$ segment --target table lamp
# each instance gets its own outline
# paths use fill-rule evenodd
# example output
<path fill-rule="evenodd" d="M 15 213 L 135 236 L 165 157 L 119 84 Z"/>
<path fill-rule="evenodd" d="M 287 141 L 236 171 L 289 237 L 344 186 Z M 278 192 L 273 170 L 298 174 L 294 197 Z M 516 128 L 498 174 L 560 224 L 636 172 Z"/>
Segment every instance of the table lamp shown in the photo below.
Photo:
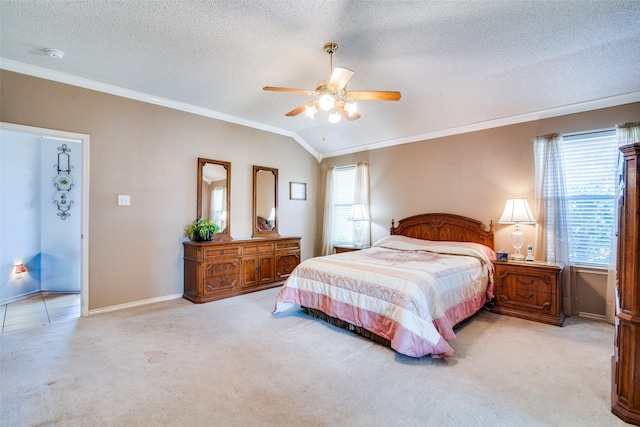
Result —
<path fill-rule="evenodd" d="M 363 243 L 362 241 L 363 237 L 363 232 L 361 222 L 364 221 L 369 221 L 370 219 L 366 205 L 362 204 L 354 204 L 350 215 L 348 219 L 350 221 L 354 221 L 354 245 L 357 247 L 361 247 Z"/>
<path fill-rule="evenodd" d="M 535 220 L 529 207 L 527 200 L 523 198 L 519 199 L 511 199 L 507 200 L 504 211 L 499 221 L 500 224 L 514 224 L 514 229 L 511 235 L 511 239 L 515 252 L 511 257 L 512 260 L 517 261 L 523 261 L 525 258 L 519 249 L 523 246 L 524 240 L 524 233 L 520 229 L 520 224 L 535 224 Z"/>

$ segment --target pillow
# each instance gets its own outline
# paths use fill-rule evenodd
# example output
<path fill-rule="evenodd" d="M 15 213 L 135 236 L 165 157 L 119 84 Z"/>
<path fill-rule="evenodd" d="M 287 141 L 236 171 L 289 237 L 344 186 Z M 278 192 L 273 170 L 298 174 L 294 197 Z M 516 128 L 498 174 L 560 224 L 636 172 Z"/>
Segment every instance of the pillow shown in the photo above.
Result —
<path fill-rule="evenodd" d="M 490 261 L 496 261 L 496 254 L 494 250 L 485 245 L 477 243 L 471 242 L 445 241 L 435 241 L 425 240 L 398 235 L 383 237 L 372 245 L 375 247 L 384 247 L 393 249 L 416 250 L 430 250 L 429 247 L 446 247 L 465 248 L 474 250 L 482 254 Z"/>

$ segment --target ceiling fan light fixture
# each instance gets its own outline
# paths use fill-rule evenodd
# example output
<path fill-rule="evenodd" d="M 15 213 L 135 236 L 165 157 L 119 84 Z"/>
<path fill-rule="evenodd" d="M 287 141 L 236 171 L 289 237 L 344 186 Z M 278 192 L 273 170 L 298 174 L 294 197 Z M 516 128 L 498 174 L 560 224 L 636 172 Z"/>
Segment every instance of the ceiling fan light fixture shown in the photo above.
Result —
<path fill-rule="evenodd" d="M 356 103 L 351 103 L 347 102 L 344 106 L 345 111 L 347 111 L 350 117 L 354 114 L 356 113 L 357 107 Z"/>
<path fill-rule="evenodd" d="M 337 123 L 341 120 L 341 116 L 339 112 L 335 109 L 331 111 L 328 117 L 328 121 L 331 123 Z"/>
<path fill-rule="evenodd" d="M 331 77 L 317 82 L 315 90 L 311 90 L 281 87 L 265 86 L 263 90 L 268 91 L 298 93 L 318 97 L 295 108 L 284 115 L 288 117 L 293 117 L 305 112 L 308 117 L 313 118 L 318 111 L 330 112 L 329 121 L 333 123 L 338 123 L 344 115 L 349 121 L 359 120 L 361 116 L 356 111 L 356 104 L 353 100 L 398 101 L 401 96 L 400 92 L 394 91 L 349 91 L 345 88 L 355 71 L 342 67 L 333 67 L 332 55 L 339 49 L 337 43 L 329 42 L 324 47 L 330 58 Z"/>
<path fill-rule="evenodd" d="M 319 98 L 318 103 L 320 108 L 325 111 L 328 111 L 334 108 L 335 101 L 334 97 L 329 94 L 324 94 Z"/>
<path fill-rule="evenodd" d="M 313 119 L 315 114 L 318 112 L 318 109 L 315 104 L 311 104 L 313 105 L 307 105 L 305 108 L 305 114 L 309 117 Z"/>

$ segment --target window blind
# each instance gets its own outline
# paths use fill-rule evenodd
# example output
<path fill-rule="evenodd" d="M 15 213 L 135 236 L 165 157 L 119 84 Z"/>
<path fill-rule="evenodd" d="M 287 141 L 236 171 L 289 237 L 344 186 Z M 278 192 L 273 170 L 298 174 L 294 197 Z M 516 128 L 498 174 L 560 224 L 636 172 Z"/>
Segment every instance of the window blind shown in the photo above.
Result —
<path fill-rule="evenodd" d="M 608 266 L 614 218 L 616 190 L 615 179 L 618 161 L 618 147 L 615 129 L 563 136 L 561 144 L 561 155 L 564 163 L 566 192 L 568 211 L 570 260 L 572 264 L 581 265 Z"/>

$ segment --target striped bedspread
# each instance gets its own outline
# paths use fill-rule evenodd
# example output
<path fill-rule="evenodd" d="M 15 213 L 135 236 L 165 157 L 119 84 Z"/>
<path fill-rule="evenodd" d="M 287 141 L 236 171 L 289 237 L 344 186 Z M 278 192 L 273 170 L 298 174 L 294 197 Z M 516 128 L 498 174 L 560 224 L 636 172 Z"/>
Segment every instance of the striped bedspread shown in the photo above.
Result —
<path fill-rule="evenodd" d="M 447 341 L 455 337 L 453 326 L 477 312 L 492 295 L 493 288 L 492 261 L 496 256 L 490 248 L 474 243 L 446 242 L 432 242 L 400 236 L 388 236 L 369 249 L 307 259 L 294 270 L 277 296 L 274 313 L 284 312 L 295 305 L 318 309 L 328 315 L 361 327 L 390 341 L 392 348 L 400 353 L 415 357 L 450 357 L 454 351 Z"/>

